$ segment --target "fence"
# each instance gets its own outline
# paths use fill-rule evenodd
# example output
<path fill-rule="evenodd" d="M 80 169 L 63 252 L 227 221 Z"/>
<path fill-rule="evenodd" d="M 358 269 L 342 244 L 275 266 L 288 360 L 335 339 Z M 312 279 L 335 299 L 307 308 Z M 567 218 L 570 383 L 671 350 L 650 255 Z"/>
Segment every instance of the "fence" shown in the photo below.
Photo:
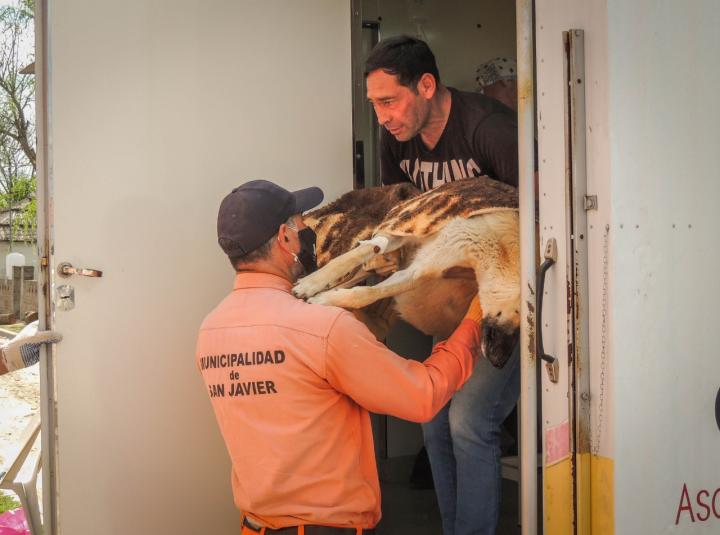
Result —
<path fill-rule="evenodd" d="M 34 276 L 34 270 L 33 266 L 25 266 L 23 267 L 15 266 L 13 272 L 13 279 L 9 280 L 4 279 L 0 279 L 0 323 L 13 323 L 17 320 L 22 319 L 29 312 L 37 311 L 38 307 L 38 285 L 36 280 L 32 280 Z"/>

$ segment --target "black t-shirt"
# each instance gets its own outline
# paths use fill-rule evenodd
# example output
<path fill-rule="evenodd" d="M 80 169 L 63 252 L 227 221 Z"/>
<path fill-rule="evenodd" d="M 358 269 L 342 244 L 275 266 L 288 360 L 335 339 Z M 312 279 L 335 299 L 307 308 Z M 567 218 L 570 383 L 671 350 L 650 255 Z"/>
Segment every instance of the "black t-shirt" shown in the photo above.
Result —
<path fill-rule="evenodd" d="M 458 179 L 486 175 L 516 187 L 518 183 L 517 121 L 514 112 L 498 101 L 480 94 L 459 91 L 449 87 L 451 94 L 451 109 L 446 126 L 434 149 L 429 151 L 419 135 L 405 142 L 398 141 L 384 128 L 381 139 L 381 178 L 384 185 L 411 180 L 423 192 Z"/>

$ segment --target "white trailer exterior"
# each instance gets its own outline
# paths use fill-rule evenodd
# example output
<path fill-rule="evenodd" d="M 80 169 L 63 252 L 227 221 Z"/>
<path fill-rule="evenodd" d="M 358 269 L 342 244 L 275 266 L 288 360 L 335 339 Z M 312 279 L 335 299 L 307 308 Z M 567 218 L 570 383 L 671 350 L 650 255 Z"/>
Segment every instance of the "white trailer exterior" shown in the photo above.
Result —
<path fill-rule="evenodd" d="M 720 4 L 714 1 L 536 0 L 535 7 L 541 252 L 550 238 L 558 240 L 558 262 L 548 273 L 542 326 L 546 352 L 559 357 L 560 381 L 552 384 L 543 371 L 544 533 L 641 534 L 676 533 L 720 533 L 720 422 L 718 416 L 720 369 L 715 311 L 720 300 L 718 233 L 720 226 L 718 152 L 720 145 L 720 106 L 716 105 L 720 82 Z M 597 208 L 583 209 L 582 197 L 572 200 L 571 182 L 576 193 L 584 187 L 588 196 L 597 196 Z M 562 32 L 571 31 L 566 49 Z"/>
<path fill-rule="evenodd" d="M 246 178 L 270 177 L 291 188 L 319 183 L 330 199 L 352 187 L 350 0 L 260 1 L 65 1 L 39 0 L 38 105 L 40 204 L 44 207 L 39 250 L 51 269 L 64 261 L 105 271 L 102 279 L 60 279 L 49 273 L 45 318 L 66 336 L 43 366 L 46 534 L 237 533 L 238 518 L 230 494 L 228 462 L 199 379 L 190 363 L 200 317 L 230 288 L 228 269 L 214 246 L 213 219 L 221 195 Z M 559 258 L 546 277 L 543 330 L 546 351 L 559 359 L 559 381 L 551 383 L 541 369 L 543 469 L 542 515 L 545 534 L 720 533 L 720 370 L 713 313 L 720 298 L 718 237 L 720 111 L 715 94 L 720 86 L 720 4 L 711 0 L 536 0 L 534 29 L 522 22 L 518 33 L 535 33 L 540 251 L 554 237 Z M 62 301 L 55 290 L 63 284 L 75 287 L 75 309 L 50 311 Z M 585 195 L 596 196 L 596 208 L 581 207 Z M 528 365 L 536 365 L 533 348 L 523 352 Z"/>

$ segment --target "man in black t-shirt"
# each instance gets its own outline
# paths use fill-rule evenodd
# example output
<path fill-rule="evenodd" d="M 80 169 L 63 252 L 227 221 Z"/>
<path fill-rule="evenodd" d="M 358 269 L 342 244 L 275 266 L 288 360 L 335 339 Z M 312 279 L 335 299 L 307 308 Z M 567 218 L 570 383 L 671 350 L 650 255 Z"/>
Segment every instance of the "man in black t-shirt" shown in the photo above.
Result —
<path fill-rule="evenodd" d="M 382 40 L 367 58 L 365 73 L 368 97 L 384 130 L 381 140 L 381 178 L 384 185 L 409 180 L 424 192 L 450 181 L 486 175 L 517 187 L 518 181 L 517 129 L 515 114 L 500 102 L 480 94 L 462 92 L 442 85 L 434 56 L 425 42 L 405 36 Z M 494 367 L 485 359 L 480 359 L 470 379 L 433 421 L 423 426 L 424 438 L 429 457 L 445 535 L 494 534 L 499 516 L 500 492 L 500 426 L 515 405 L 519 394 L 519 347 L 501 370 Z"/>
<path fill-rule="evenodd" d="M 381 177 L 384 184 L 411 181 L 424 191 L 454 180 L 486 175 L 514 186 L 518 184 L 517 125 L 515 114 L 497 100 L 480 94 L 459 91 L 441 84 L 432 53 L 424 42 L 408 37 L 400 37 L 383 40 L 373 51 L 367 61 L 366 70 L 367 96 L 374 107 L 379 123 L 384 127 L 381 140 Z"/>

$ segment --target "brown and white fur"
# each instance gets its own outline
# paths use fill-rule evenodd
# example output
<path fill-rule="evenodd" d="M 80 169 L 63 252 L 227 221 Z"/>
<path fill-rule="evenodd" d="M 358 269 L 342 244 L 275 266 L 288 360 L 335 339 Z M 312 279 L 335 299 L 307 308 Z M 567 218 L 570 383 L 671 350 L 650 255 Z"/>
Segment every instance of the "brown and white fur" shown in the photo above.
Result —
<path fill-rule="evenodd" d="M 294 294 L 313 303 L 339 306 L 352 309 L 363 308 L 383 298 L 394 298 L 395 309 L 402 318 L 425 333 L 445 338 L 449 336 L 462 319 L 472 297 L 477 291 L 484 312 L 483 331 L 483 352 L 494 365 L 501 367 L 509 356 L 517 340 L 519 329 L 519 252 L 517 199 L 515 189 L 484 176 L 451 183 L 420 195 L 408 185 L 394 186 L 351 192 L 334 203 L 306 216 L 306 223 L 318 232 L 318 255 L 323 268 L 300 280 L 293 290 Z M 399 270 L 375 286 L 351 286 L 373 274 L 373 265 L 383 265 L 382 258 L 390 254 L 400 255 Z M 397 204 L 388 210 L 388 202 Z"/>

